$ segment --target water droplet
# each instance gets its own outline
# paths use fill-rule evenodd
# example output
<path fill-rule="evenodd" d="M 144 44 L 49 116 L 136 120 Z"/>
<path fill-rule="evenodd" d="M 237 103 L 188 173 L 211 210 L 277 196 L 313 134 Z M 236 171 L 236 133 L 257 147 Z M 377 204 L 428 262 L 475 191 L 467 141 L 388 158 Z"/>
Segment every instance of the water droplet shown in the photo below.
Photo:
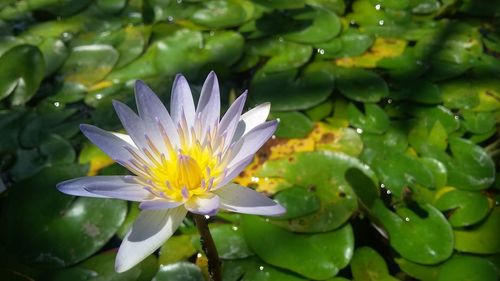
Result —
<path fill-rule="evenodd" d="M 317 49 L 317 53 L 322 54 L 320 55 L 324 55 L 325 54 L 325 50 L 323 49 Z"/>
<path fill-rule="evenodd" d="M 380 10 L 381 9 L 381 5 L 380 4 L 376 4 L 375 7 L 376 10 Z"/>
<path fill-rule="evenodd" d="M 378 22 L 380 26 L 383 26 L 384 24 L 384 20 L 379 20 L 379 22 Z"/>
<path fill-rule="evenodd" d="M 202 256 L 202 254 L 201 253 L 197 253 L 197 258 L 201 258 Z"/>
<path fill-rule="evenodd" d="M 388 99 L 387 102 L 388 104 L 392 104 L 393 100 L 392 99 Z"/>
<path fill-rule="evenodd" d="M 103 95 L 101 94 L 97 94 L 96 97 L 96 99 L 100 100 L 101 98 L 102 100 Z"/>
<path fill-rule="evenodd" d="M 279 37 L 278 40 L 280 42 L 284 42 L 284 38 L 283 37 Z"/>
<path fill-rule="evenodd" d="M 206 218 L 204 219 L 209 219 L 211 217 L 208 215 L 203 216 Z"/>
<path fill-rule="evenodd" d="M 236 226 L 232 226 L 232 230 L 237 231 L 238 229 L 238 227 Z"/>
<path fill-rule="evenodd" d="M 280 118 L 276 118 L 276 120 L 279 124 L 280 120 L 281 122 Z"/>
<path fill-rule="evenodd" d="M 64 42 L 68 42 L 72 40 L 73 38 L 73 34 L 70 32 L 63 32 L 61 35 L 61 40 Z"/>
<path fill-rule="evenodd" d="M 262 271 L 264 268 L 264 266 L 259 266 L 259 270 Z"/>
<path fill-rule="evenodd" d="M 251 177 L 251 181 L 255 183 L 258 183 L 260 179 L 257 177 Z"/>
<path fill-rule="evenodd" d="M 275 135 L 272 135 L 271 139 L 274 139 L 272 140 L 276 139 L 276 136 Z"/>
<path fill-rule="evenodd" d="M 212 36 L 216 35 L 215 34 L 215 32 L 214 31 L 210 31 L 209 35 Z"/>
<path fill-rule="evenodd" d="M 363 132 L 364 131 L 360 128 L 357 128 L 356 131 L 358 134 L 362 134 Z"/>
<path fill-rule="evenodd" d="M 410 220 L 410 218 L 406 217 L 405 220 L 407 222 L 411 221 Z"/>
<path fill-rule="evenodd" d="M 457 115 L 455 115 L 454 118 L 455 120 L 459 120 L 461 118 Z"/>
<path fill-rule="evenodd" d="M 57 101 L 53 103 L 55 107 L 60 107 L 60 102 Z"/>
<path fill-rule="evenodd" d="M 387 194 L 389 195 L 393 193 L 391 191 L 387 189 L 386 191 L 386 195 Z"/>
<path fill-rule="evenodd" d="M 381 183 L 383 184 L 380 184 L 381 189 L 382 188 L 385 188 L 385 184 Z"/>
<path fill-rule="evenodd" d="M 177 0 L 177 3 L 180 4 L 184 1 L 181 0 Z"/>
<path fill-rule="evenodd" d="M 168 16 L 167 19 L 169 22 L 173 22 L 174 20 L 175 19 L 171 16 Z"/>

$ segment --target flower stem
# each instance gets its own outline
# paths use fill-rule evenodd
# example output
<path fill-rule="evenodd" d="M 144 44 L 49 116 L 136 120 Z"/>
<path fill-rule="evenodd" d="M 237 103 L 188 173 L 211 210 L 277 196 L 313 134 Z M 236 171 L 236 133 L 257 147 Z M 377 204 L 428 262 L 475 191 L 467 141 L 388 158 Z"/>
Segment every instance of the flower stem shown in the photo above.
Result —
<path fill-rule="evenodd" d="M 221 269 L 221 265 L 216 247 L 213 239 L 209 230 L 206 218 L 202 215 L 196 214 L 192 214 L 196 225 L 200 234 L 200 240 L 204 251 L 207 257 L 208 261 L 208 268 L 211 281 L 222 281 Z"/>

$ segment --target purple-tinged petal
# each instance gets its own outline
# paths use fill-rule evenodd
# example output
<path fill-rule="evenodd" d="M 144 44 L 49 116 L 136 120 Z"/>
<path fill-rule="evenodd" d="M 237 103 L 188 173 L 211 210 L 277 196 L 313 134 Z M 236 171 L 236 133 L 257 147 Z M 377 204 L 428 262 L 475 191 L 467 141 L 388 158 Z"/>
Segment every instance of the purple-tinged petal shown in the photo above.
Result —
<path fill-rule="evenodd" d="M 187 212 L 183 206 L 171 209 L 157 210 L 145 210 L 141 212 L 129 231 L 124 238 L 118 251 L 115 263 L 115 270 L 120 273 L 130 269 L 151 254 L 163 244 L 167 239 L 171 237 L 183 220 Z"/>
<path fill-rule="evenodd" d="M 159 146 L 163 144 L 159 144 L 162 140 L 162 136 L 159 130 L 158 122 L 160 123 L 169 138 L 170 142 L 176 145 L 179 143 L 179 138 L 176 127 L 173 122 L 167 110 L 159 98 L 143 81 L 137 80 L 135 86 L 135 93 L 137 106 L 140 118 L 143 120 L 148 134 L 152 134 L 156 144 Z M 157 133 L 153 135 L 154 132 L 158 132 Z"/>
<path fill-rule="evenodd" d="M 121 122 L 128 134 L 134 142 L 138 148 L 142 149 L 148 147 L 147 143 L 145 138 L 146 130 L 144 123 L 135 112 L 126 105 L 116 100 L 113 100 L 113 105 L 118 116 Z"/>
<path fill-rule="evenodd" d="M 242 115 L 240 119 L 233 137 L 232 142 L 238 141 L 241 137 L 257 126 L 265 122 L 269 114 L 271 105 L 270 103 L 263 103 L 248 111 Z"/>
<path fill-rule="evenodd" d="M 201 119 L 203 123 L 205 128 L 212 127 L 219 122 L 220 110 L 220 96 L 218 80 L 216 75 L 212 70 L 207 77 L 202 87 L 202 88 L 198 104 L 196 110 L 196 114 L 201 114 Z"/>
<path fill-rule="evenodd" d="M 189 86 L 184 76 L 178 74 L 175 78 L 173 85 L 171 96 L 171 109 L 170 111 L 174 124 L 179 124 L 182 118 L 182 114 L 184 114 L 188 125 L 193 126 L 195 118 L 195 111 L 193 99 Z"/>
<path fill-rule="evenodd" d="M 225 136 L 226 140 L 232 140 L 237 126 L 240 121 L 241 114 L 247 97 L 247 93 L 246 91 L 236 99 L 229 108 L 226 113 L 223 117 L 219 125 L 219 132 Z M 226 146 L 230 146 L 230 142 L 226 142 Z"/>
<path fill-rule="evenodd" d="M 231 166 L 245 159 L 250 155 L 252 155 L 272 136 L 275 131 L 277 127 L 278 122 L 276 120 L 272 120 L 257 126 L 250 131 L 241 138 L 238 142 L 234 143 L 230 149 L 231 157 L 232 158 L 229 162 L 228 166 Z"/>
<path fill-rule="evenodd" d="M 215 215 L 218 211 L 219 205 L 219 196 L 212 193 L 208 193 L 200 196 L 194 196 L 185 203 L 184 205 L 190 212 L 203 215 L 207 215 L 211 216 Z"/>
<path fill-rule="evenodd" d="M 126 161 L 132 157 L 130 153 L 126 148 L 136 151 L 136 148 L 132 146 L 122 139 L 114 134 L 115 133 L 108 132 L 92 125 L 82 124 L 80 128 L 83 134 L 93 143 L 97 146 L 114 160 L 117 161 Z"/>
<path fill-rule="evenodd" d="M 99 181 L 99 177 L 93 177 L 96 178 L 95 182 L 86 184 L 83 188 L 88 191 L 88 192 L 106 197 L 125 200 L 141 202 L 150 199 L 154 196 L 142 186 L 131 179 L 134 177 L 128 176 L 120 177 L 122 182 L 107 183 L 103 183 Z"/>
<path fill-rule="evenodd" d="M 133 147 L 137 148 L 137 147 L 129 135 L 121 133 L 115 132 L 111 132 L 111 134 L 112 134 L 123 140 Z"/>
<path fill-rule="evenodd" d="M 139 207 L 143 210 L 158 210 L 175 208 L 183 204 L 182 203 L 182 202 L 169 201 L 160 199 L 153 199 L 155 200 L 144 201 L 140 203 Z"/>
<path fill-rule="evenodd" d="M 284 214 L 287 210 L 278 203 L 267 197 L 251 189 L 232 183 L 220 188 L 213 192 L 220 196 L 220 204 L 221 208 L 230 211 L 240 213 L 271 216 L 278 216 Z"/>
<path fill-rule="evenodd" d="M 236 177 L 252 162 L 254 158 L 254 157 L 253 153 L 241 161 L 237 163 L 232 166 L 227 168 L 227 172 L 223 179 L 214 190 L 224 186 L 230 182 Z"/>
<path fill-rule="evenodd" d="M 91 177 L 83 177 L 69 180 L 62 182 L 57 185 L 57 189 L 62 192 L 70 195 L 81 196 L 93 197 L 106 198 L 110 198 L 114 196 L 112 196 L 100 193 L 96 193 L 89 190 L 99 189 L 101 188 L 105 190 L 108 189 L 117 189 L 122 188 L 127 189 L 131 188 L 136 189 L 142 189 L 142 187 L 138 185 L 133 181 L 131 176 L 93 176 Z"/>

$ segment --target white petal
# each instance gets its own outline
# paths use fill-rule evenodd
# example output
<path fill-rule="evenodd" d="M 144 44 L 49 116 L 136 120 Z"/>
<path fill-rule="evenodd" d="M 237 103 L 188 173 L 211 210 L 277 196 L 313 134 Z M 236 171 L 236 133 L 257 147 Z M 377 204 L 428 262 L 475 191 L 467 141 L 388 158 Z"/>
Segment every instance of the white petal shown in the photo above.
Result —
<path fill-rule="evenodd" d="M 219 183 L 217 187 L 212 190 L 215 190 L 223 186 L 224 186 L 230 182 L 236 177 L 252 162 L 254 158 L 254 157 L 253 153 L 246 158 L 230 167 L 228 167 L 228 171 L 223 180 Z"/>
<path fill-rule="evenodd" d="M 226 140 L 232 140 L 236 129 L 240 119 L 242 111 L 243 110 L 247 95 L 246 91 L 237 98 L 229 108 L 223 117 L 219 125 L 220 134 L 225 135 Z M 226 146 L 230 146 L 230 142 L 227 142 Z"/>
<path fill-rule="evenodd" d="M 127 161 L 132 157 L 125 147 L 128 147 L 129 149 L 136 150 L 133 146 L 130 145 L 125 141 L 118 137 L 112 133 L 106 131 L 92 125 L 82 124 L 80 128 L 82 132 L 88 139 L 102 150 L 114 160 L 117 161 Z"/>
<path fill-rule="evenodd" d="M 270 103 L 263 103 L 248 111 L 242 115 L 239 122 L 235 133 L 232 142 L 239 140 L 242 136 L 257 126 L 265 122 L 269 114 L 271 105 Z"/>
<path fill-rule="evenodd" d="M 129 135 L 121 133 L 115 132 L 111 132 L 111 134 L 112 134 L 123 140 L 133 147 L 137 148 L 137 147 Z"/>
<path fill-rule="evenodd" d="M 122 188 L 126 189 L 132 189 L 143 190 L 141 186 L 137 185 L 132 179 L 134 177 L 128 176 L 93 176 L 91 177 L 83 177 L 69 180 L 62 182 L 57 185 L 57 189 L 62 192 L 67 194 L 79 196 L 95 197 L 104 198 L 108 198 L 115 197 L 108 194 L 96 193 L 92 190 L 101 189 L 105 190 Z M 146 190 L 146 195 L 149 194 Z"/>
<path fill-rule="evenodd" d="M 220 205 L 222 209 L 240 213 L 273 216 L 284 214 L 287 210 L 276 202 L 269 198 L 251 189 L 232 183 L 231 183 L 213 192 L 220 196 Z"/>
<path fill-rule="evenodd" d="M 154 196 L 142 186 L 133 181 L 131 176 L 123 176 L 119 177 L 123 181 L 109 182 L 100 182 L 97 180 L 93 183 L 84 185 L 84 189 L 91 193 L 111 198 L 121 199 L 124 200 L 141 202 L 149 199 Z M 99 178 L 98 176 L 93 178 Z"/>
<path fill-rule="evenodd" d="M 139 206 L 142 210 L 158 210 L 174 208 L 179 206 L 183 204 L 180 202 L 170 201 L 158 199 L 156 200 L 152 200 L 141 202 Z"/>
<path fill-rule="evenodd" d="M 205 128 L 212 127 L 219 122 L 220 108 L 220 97 L 219 86 L 218 82 L 217 77 L 212 70 L 207 77 L 202 87 L 200 97 L 196 111 L 197 114 L 201 114 L 201 119 L 203 123 Z"/>
<path fill-rule="evenodd" d="M 277 127 L 278 122 L 276 120 L 272 120 L 257 126 L 250 131 L 241 138 L 238 142 L 234 143 L 232 147 L 230 152 L 232 158 L 227 166 L 231 166 L 241 161 L 249 156 L 254 154 L 273 134 Z"/>
<path fill-rule="evenodd" d="M 187 122 L 189 126 L 193 126 L 195 118 L 195 111 L 193 99 L 191 91 L 187 82 L 184 76 L 178 74 L 175 78 L 173 85 L 171 96 L 171 109 L 170 111 L 174 124 L 179 124 L 182 118 L 181 117 L 182 113 L 184 113 Z"/>
<path fill-rule="evenodd" d="M 145 210 L 141 212 L 132 227 L 123 240 L 118 252 L 115 263 L 115 270 L 120 273 L 130 269 L 151 254 L 163 244 L 167 239 L 171 237 L 186 215 L 187 211 L 184 207 L 177 207 L 177 208 L 161 210 Z"/>
<path fill-rule="evenodd" d="M 191 212 L 193 213 L 212 216 L 216 214 L 218 210 L 219 206 L 219 196 L 212 193 L 209 193 L 203 196 L 197 196 L 192 198 L 185 203 L 185 207 Z"/>
<path fill-rule="evenodd" d="M 147 133 L 152 135 L 155 143 L 158 147 L 162 146 L 162 137 L 158 123 L 159 122 L 164 129 L 172 144 L 177 145 L 179 138 L 176 128 L 167 110 L 157 95 L 142 81 L 138 80 L 135 85 L 136 102 L 140 118 L 143 120 L 146 127 Z"/>
<path fill-rule="evenodd" d="M 146 133 L 146 129 L 144 123 L 135 112 L 126 105 L 118 101 L 113 100 L 113 105 L 118 116 L 121 122 L 128 134 L 134 142 L 139 149 L 148 148 L 147 143 L 145 137 Z"/>

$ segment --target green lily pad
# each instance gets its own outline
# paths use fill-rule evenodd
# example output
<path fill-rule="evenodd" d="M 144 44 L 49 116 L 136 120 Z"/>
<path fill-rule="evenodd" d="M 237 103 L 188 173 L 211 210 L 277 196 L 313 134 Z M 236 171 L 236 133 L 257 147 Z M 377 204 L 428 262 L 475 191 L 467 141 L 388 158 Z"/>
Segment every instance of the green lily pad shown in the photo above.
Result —
<path fill-rule="evenodd" d="M 463 119 L 463 125 L 466 130 L 475 134 L 482 134 L 486 133 L 490 131 L 495 127 L 496 123 L 494 114 L 491 112 L 474 112 L 466 110 L 459 111 Z"/>
<path fill-rule="evenodd" d="M 333 102 L 328 100 L 320 104 L 305 111 L 305 113 L 312 121 L 316 122 L 324 119 L 329 116 L 332 111 L 333 107 Z"/>
<path fill-rule="evenodd" d="M 293 19 L 305 21 L 310 20 L 311 23 L 301 30 L 286 34 L 284 37 L 287 40 L 302 43 L 319 43 L 327 41 L 336 36 L 341 31 L 341 24 L 339 19 L 335 13 L 327 9 L 320 7 L 315 7 L 311 9 L 306 9 L 293 13 Z"/>
<path fill-rule="evenodd" d="M 427 265 L 436 264 L 445 260 L 450 257 L 453 251 L 453 233 L 450 225 L 442 213 L 429 204 L 418 204 L 414 202 L 408 207 L 396 207 L 396 214 L 387 209 L 382 202 L 378 198 L 374 203 L 371 209 L 372 214 L 388 233 L 390 245 L 403 257 L 413 262 Z"/>
<path fill-rule="evenodd" d="M 319 210 L 320 206 L 320 201 L 316 195 L 312 193 L 301 187 L 290 187 L 278 193 L 274 198 L 274 200 L 281 204 L 286 210 L 286 213 L 278 218 L 284 220 L 290 219 L 294 219 L 306 215 L 313 213 Z"/>
<path fill-rule="evenodd" d="M 487 216 L 490 210 L 490 203 L 488 199 L 484 194 L 477 192 L 452 189 L 439 196 L 434 204 L 440 211 L 449 211 L 448 220 L 453 227 L 465 227 L 479 222 Z"/>
<path fill-rule="evenodd" d="M 366 175 L 363 171 L 357 168 L 349 168 L 345 173 L 345 177 L 347 182 L 351 185 L 357 196 L 359 200 L 366 208 L 370 209 L 374 206 L 375 202 L 379 198 L 380 194 L 380 190 L 375 184 L 371 178 Z"/>
<path fill-rule="evenodd" d="M 427 187 L 434 187 L 434 180 L 433 175 L 430 170 L 421 163 L 419 158 L 413 157 L 401 152 L 393 151 L 386 151 L 376 155 L 372 162 L 372 167 L 376 172 L 382 183 L 397 197 L 401 197 L 405 188 L 414 184 L 420 184 Z"/>
<path fill-rule="evenodd" d="M 355 68 L 337 68 L 336 71 L 337 82 L 337 87 L 343 95 L 350 99 L 361 102 L 378 102 L 380 99 L 389 95 L 388 87 L 385 81 L 375 73 L 367 70 Z"/>
<path fill-rule="evenodd" d="M 491 158 L 484 149 L 468 140 L 460 138 L 453 137 L 449 139 L 449 144 L 452 156 L 450 156 L 444 152 L 432 151 L 429 155 L 442 162 L 446 167 L 448 171 L 448 185 L 461 189 L 468 190 L 479 190 L 487 188 L 494 182 L 495 174 L 494 164 Z"/>
<path fill-rule="evenodd" d="M 250 258 L 252 259 L 228 260 L 223 262 L 222 271 L 222 279 L 225 281 L 271 281 L 275 280 L 286 281 L 305 281 L 306 279 L 298 277 L 297 275 L 278 269 L 256 258 Z"/>
<path fill-rule="evenodd" d="M 52 75 L 56 71 L 63 65 L 69 54 L 69 50 L 61 39 L 48 38 L 43 41 L 43 43 L 39 45 L 40 50 L 43 54 L 45 65 L 45 76 Z"/>
<path fill-rule="evenodd" d="M 179 262 L 177 263 L 170 264 L 163 266 L 161 266 L 158 272 L 151 281 L 203 281 L 205 280 L 202 273 L 200 268 L 193 263 L 185 262 Z"/>
<path fill-rule="evenodd" d="M 350 264 L 354 280 L 379 281 L 394 281 L 398 280 L 389 274 L 387 265 L 384 260 L 376 251 L 371 248 L 367 247 L 362 247 L 355 250 L 352 260 Z"/>
<path fill-rule="evenodd" d="M 292 112 L 277 112 L 275 111 L 270 114 L 270 118 L 273 119 L 279 120 L 279 124 L 278 128 L 275 133 L 276 136 L 286 138 L 302 138 L 308 135 L 313 128 L 313 123 L 305 115 L 301 113 L 296 111 Z"/>
<path fill-rule="evenodd" d="M 284 221 L 277 220 L 273 222 L 292 231 L 301 232 L 323 232 L 332 230 L 337 228 L 347 221 L 357 208 L 357 203 L 354 193 L 344 178 L 344 173 L 348 168 L 357 167 L 370 176 L 374 180 L 373 172 L 358 160 L 343 153 L 336 153 L 329 151 L 315 151 L 317 152 L 299 153 L 291 157 L 266 162 L 259 173 L 259 176 L 284 178 L 288 183 L 304 188 L 315 195 L 320 201 L 320 209 L 315 213 Z"/>
<path fill-rule="evenodd" d="M 220 258 L 227 259 L 239 259 L 246 258 L 253 255 L 253 252 L 249 248 L 247 244 L 243 235 L 241 228 L 235 225 L 227 224 L 221 224 L 217 225 L 211 225 L 210 230 L 212 235 Z"/>
<path fill-rule="evenodd" d="M 65 63 L 61 71 L 65 77 L 65 81 L 80 84 L 89 87 L 103 79 L 113 68 L 118 60 L 119 56 L 118 52 L 111 46 L 106 45 L 89 45 L 85 46 L 79 46 L 74 48 Z"/>
<path fill-rule="evenodd" d="M 473 281 L 494 280 L 498 280 L 498 269 L 494 265 L 494 264 L 487 260 L 479 257 L 467 256 L 457 256 L 446 262 L 441 268 L 437 277 L 436 281 L 446 281 L 450 280 L 463 281 Z"/>
<path fill-rule="evenodd" d="M 248 16 L 246 15 L 246 11 L 242 5 L 241 1 L 223 1 L 214 0 L 210 1 L 205 1 L 201 3 L 201 7 L 192 14 L 190 18 L 194 23 L 214 29 L 238 26 L 247 20 Z"/>
<path fill-rule="evenodd" d="M 328 63 L 316 62 L 308 65 L 302 70 L 300 75 L 297 77 L 298 70 L 290 70 L 272 73 L 268 73 L 261 70 L 256 73 L 251 81 L 250 92 L 253 98 L 256 103 L 271 102 L 274 110 L 298 110 L 310 108 L 326 100 L 332 91 L 334 84 L 334 77 L 331 70 L 333 66 Z"/>
<path fill-rule="evenodd" d="M 9 251 L 17 256 L 26 263 L 49 267 L 61 267 L 71 265 L 83 260 L 99 250 L 114 234 L 125 218 L 126 210 L 126 203 L 118 200 L 90 198 L 76 198 L 60 193 L 54 186 L 59 182 L 84 175 L 86 168 L 78 165 L 67 164 L 43 169 L 33 177 L 19 183 L 13 187 L 7 199 L 0 215 L 0 220 L 5 227 L 1 234 L 2 240 L 6 242 Z"/>
<path fill-rule="evenodd" d="M 115 272 L 114 265 L 115 264 L 116 252 L 109 251 L 93 257 L 74 267 L 62 270 L 56 273 L 50 280 L 55 281 L 80 280 L 97 281 L 148 281 L 155 275 L 158 267 L 155 256 L 150 255 L 143 261 L 126 272 L 120 273 Z"/>
<path fill-rule="evenodd" d="M 458 229 L 454 231 L 455 239 L 455 249 L 464 252 L 482 254 L 491 254 L 500 253 L 500 241 L 498 238 L 498 233 L 500 233 L 500 207 L 495 207 L 485 221 L 478 225 L 477 225 L 470 229 L 463 229 L 465 230 Z"/>
<path fill-rule="evenodd" d="M 286 41 L 281 38 L 276 38 L 272 37 L 249 42 L 249 46 L 250 52 L 266 57 L 270 57 L 261 70 L 268 73 L 294 69 L 303 65 L 308 62 L 312 54 L 312 49 L 310 46 Z"/>
<path fill-rule="evenodd" d="M 418 280 L 422 280 L 427 281 L 436 280 L 440 267 L 439 265 L 432 265 L 434 266 L 424 265 L 420 264 L 409 261 L 403 258 L 396 258 L 395 261 L 403 272 L 404 272 L 410 276 L 415 278 Z"/>
<path fill-rule="evenodd" d="M 242 221 L 242 227 L 247 241 L 251 249 L 261 258 L 268 263 L 300 274 L 308 278 L 321 280 L 335 276 L 337 272 L 348 264 L 352 256 L 354 244 L 354 239 L 351 226 L 348 224 L 336 231 L 317 234 L 303 235 L 305 234 L 294 234 L 265 221 L 264 219 L 253 216 L 243 216 Z"/>
<path fill-rule="evenodd" d="M 2 100 L 9 96 L 11 105 L 22 105 L 31 99 L 38 89 L 45 73 L 45 65 L 43 56 L 39 49 L 30 45 L 18 45 L 5 52 L 0 58 L 0 100 Z"/>
<path fill-rule="evenodd" d="M 369 34 L 361 32 L 358 29 L 350 28 L 341 33 L 341 35 L 337 38 L 335 38 L 327 42 L 316 44 L 315 43 L 315 47 L 319 49 L 319 53 L 321 56 L 321 58 L 328 59 L 351 57 L 358 56 L 362 54 L 366 51 L 373 45 L 374 41 L 374 37 Z"/>
<path fill-rule="evenodd" d="M 389 97 L 396 100 L 408 100 L 428 104 L 437 104 L 442 102 L 442 97 L 440 92 L 440 88 L 436 84 L 431 82 L 427 80 L 419 79 L 408 80 L 398 81 L 396 84 L 397 87 L 396 90 L 391 90 Z"/>
<path fill-rule="evenodd" d="M 382 134 L 388 129 L 390 124 L 389 119 L 387 115 L 384 110 L 377 105 L 373 104 L 364 104 L 364 114 L 353 104 L 351 103 L 348 108 L 349 117 L 349 121 L 353 126 L 358 128 L 365 132 L 378 134 Z"/>
<path fill-rule="evenodd" d="M 198 235 L 181 234 L 183 235 L 177 235 L 170 238 L 164 243 L 160 250 L 158 262 L 161 266 L 174 263 L 181 261 L 186 261 L 197 252 L 197 251 L 194 245 L 195 241 L 198 241 Z"/>

